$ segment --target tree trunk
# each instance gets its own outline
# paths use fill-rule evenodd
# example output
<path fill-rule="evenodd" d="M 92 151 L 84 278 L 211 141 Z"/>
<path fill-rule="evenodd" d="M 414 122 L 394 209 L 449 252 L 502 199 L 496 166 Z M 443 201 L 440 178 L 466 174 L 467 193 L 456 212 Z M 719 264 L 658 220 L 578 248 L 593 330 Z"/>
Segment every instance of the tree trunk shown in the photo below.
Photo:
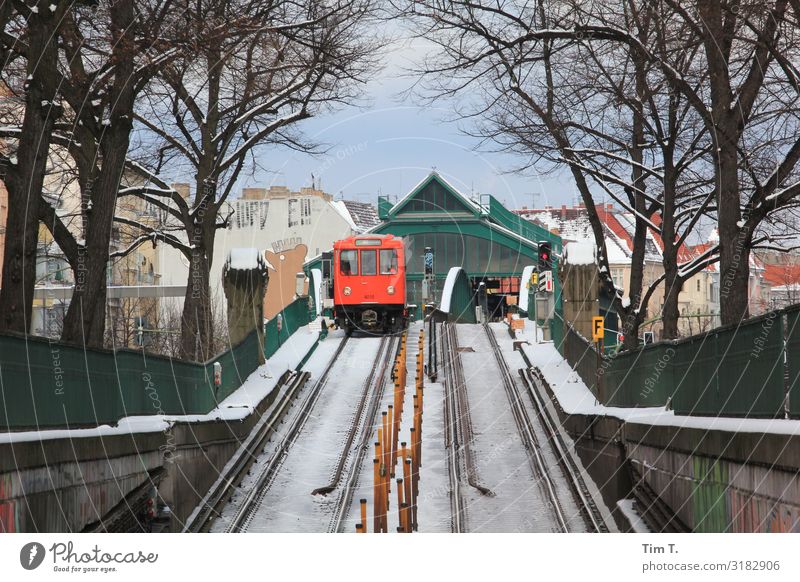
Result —
<path fill-rule="evenodd" d="M 679 295 L 683 281 L 678 275 L 678 271 L 676 266 L 672 266 L 668 267 L 666 257 L 665 259 L 665 285 L 664 302 L 662 316 L 663 329 L 662 332 L 662 339 L 675 339 L 679 337 L 679 318 L 680 314 L 679 305 Z M 674 259 L 670 262 L 674 265 Z"/>
<path fill-rule="evenodd" d="M 210 280 L 211 254 L 206 251 L 205 245 L 193 243 L 197 245 L 192 250 L 181 324 L 181 356 L 185 359 L 197 361 L 205 361 L 214 356 L 211 352 L 213 333 L 213 321 L 211 309 Z"/>
<path fill-rule="evenodd" d="M 29 26 L 27 59 L 28 87 L 26 91 L 25 110 L 17 154 L 17 162 L 8 170 L 5 182 L 8 192 L 8 208 L 0 301 L 0 331 L 29 332 L 35 283 L 40 201 L 54 122 L 60 114 L 60 107 L 53 105 L 58 87 L 57 53 L 55 30 L 63 12 L 62 6 L 55 13 L 43 7 L 29 18 Z"/>
<path fill-rule="evenodd" d="M 718 199 L 718 226 L 720 253 L 720 289 L 721 321 L 722 325 L 737 324 L 749 316 L 749 272 L 750 242 L 747 230 L 739 226 L 742 219 L 740 210 L 738 176 L 737 155 L 735 148 L 729 147 L 721 147 L 718 171 L 720 175 Z"/>
<path fill-rule="evenodd" d="M 726 51 L 733 36 L 735 17 L 730 13 L 723 14 L 722 4 L 719 0 L 698 2 L 698 11 L 706 30 L 703 39 L 709 69 L 711 109 L 714 125 L 711 129 L 716 153 L 715 179 L 720 257 L 720 289 L 721 319 L 723 325 L 738 323 L 749 315 L 748 305 L 749 273 L 749 252 L 747 231 L 742 228 L 738 162 L 738 145 L 743 130 L 741 112 L 731 107 L 734 100 Z"/>
<path fill-rule="evenodd" d="M 107 282 L 106 270 L 109 264 L 109 248 L 118 192 L 124 169 L 129 144 L 135 95 L 133 80 L 135 49 L 132 36 L 135 17 L 132 0 L 118 0 L 111 9 L 112 32 L 119 39 L 114 43 L 115 68 L 110 117 L 110 125 L 102 130 L 100 147 L 102 164 L 96 182 L 86 181 L 87 185 L 91 183 L 91 192 L 81 194 L 92 202 L 91 211 L 87 213 L 86 247 L 85 251 L 87 268 L 85 279 L 80 285 L 77 279 L 71 302 L 65 319 L 62 340 L 94 347 L 103 347 L 106 318 Z"/>

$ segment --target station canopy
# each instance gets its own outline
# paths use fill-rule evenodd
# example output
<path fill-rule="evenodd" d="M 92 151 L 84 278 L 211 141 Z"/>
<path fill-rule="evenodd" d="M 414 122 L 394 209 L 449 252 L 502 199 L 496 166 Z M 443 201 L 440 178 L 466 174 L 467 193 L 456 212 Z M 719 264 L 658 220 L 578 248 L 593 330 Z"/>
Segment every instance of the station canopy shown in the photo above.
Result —
<path fill-rule="evenodd" d="M 438 289 L 452 266 L 462 266 L 473 281 L 494 281 L 497 291 L 513 293 L 518 292 L 519 279 L 525 266 L 536 264 L 538 241 L 550 241 L 556 254 L 561 252 L 561 238 L 538 225 L 524 220 L 504 207 L 497 199 L 490 195 L 481 195 L 478 200 L 473 200 L 459 191 L 437 173 L 433 172 L 393 205 L 385 198 L 380 198 L 378 210 L 381 221 L 371 232 L 405 237 L 409 303 L 421 305 L 421 282 L 424 274 L 423 259 L 425 247 L 431 247 L 434 252 L 434 269 Z"/>

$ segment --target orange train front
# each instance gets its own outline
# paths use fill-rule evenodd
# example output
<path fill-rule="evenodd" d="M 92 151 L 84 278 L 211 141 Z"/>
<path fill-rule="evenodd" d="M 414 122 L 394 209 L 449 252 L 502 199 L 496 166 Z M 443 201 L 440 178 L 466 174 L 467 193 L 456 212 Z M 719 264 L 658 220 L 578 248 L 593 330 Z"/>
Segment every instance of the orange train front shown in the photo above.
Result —
<path fill-rule="evenodd" d="M 404 328 L 407 314 L 406 307 L 405 257 L 402 238 L 391 235 L 360 235 L 334 242 L 333 273 L 333 289 L 334 313 L 337 324 L 349 334 L 355 329 L 373 332 L 396 332 Z"/>

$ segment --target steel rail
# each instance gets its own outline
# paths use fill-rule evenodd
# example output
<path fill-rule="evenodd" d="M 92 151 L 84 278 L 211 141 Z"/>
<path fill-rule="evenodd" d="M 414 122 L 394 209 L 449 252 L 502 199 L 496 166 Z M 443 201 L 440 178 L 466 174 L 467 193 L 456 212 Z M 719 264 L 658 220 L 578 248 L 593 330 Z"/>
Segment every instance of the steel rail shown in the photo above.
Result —
<path fill-rule="evenodd" d="M 208 530 L 214 518 L 219 517 L 222 508 L 230 497 L 230 491 L 240 484 L 257 459 L 278 422 L 291 405 L 298 392 L 305 384 L 309 376 L 307 372 L 300 373 L 287 371 L 282 377 L 276 389 L 280 390 L 285 388 L 285 394 L 269 414 L 256 425 L 199 504 L 184 524 L 182 532 L 200 532 Z"/>
<path fill-rule="evenodd" d="M 344 468 L 346 462 L 349 457 L 351 448 L 356 435 L 360 427 L 363 414 L 377 370 L 386 357 L 385 348 L 387 342 L 387 338 L 385 335 L 381 340 L 375 360 L 371 370 L 363 384 L 361 396 L 343 448 L 339 456 L 339 461 L 330 482 L 326 485 L 313 490 L 311 495 L 326 495 L 334 490 L 337 486 L 341 478 Z"/>
<path fill-rule="evenodd" d="M 453 533 L 461 533 L 465 531 L 465 507 L 461 490 L 459 450 L 459 436 L 458 423 L 456 419 L 456 401 L 454 385 L 455 380 L 453 366 L 457 352 L 451 348 L 451 336 L 448 324 L 443 323 L 443 331 L 441 335 L 443 355 L 442 360 L 444 371 L 444 410 L 445 446 L 447 453 L 448 478 L 450 489 L 451 521 L 451 529 Z"/>
<path fill-rule="evenodd" d="M 286 455 L 305 424 L 321 393 L 328 380 L 330 373 L 334 368 L 335 364 L 350 339 L 345 336 L 328 363 L 324 372 L 317 381 L 303 402 L 300 410 L 281 441 L 265 464 L 255 483 L 248 489 L 242 502 L 228 526 L 226 532 L 241 532 L 246 530 Z"/>
<path fill-rule="evenodd" d="M 464 372 L 458 347 L 457 333 L 454 326 L 448 324 L 447 331 L 450 335 L 449 342 L 452 378 L 454 379 L 454 390 L 457 407 L 455 409 L 462 437 L 461 447 L 464 453 L 468 484 L 477 490 L 483 495 L 494 496 L 490 488 L 482 485 L 472 449 L 474 434 Z"/>
<path fill-rule="evenodd" d="M 522 402 L 520 393 L 491 328 L 484 322 L 483 327 L 487 336 L 499 369 L 514 419 L 526 450 L 534 472 L 540 476 L 560 529 L 564 532 L 569 532 L 569 527 L 548 469 L 541 454 L 541 448 L 533 428 L 533 424 Z"/>
<path fill-rule="evenodd" d="M 356 449 L 357 453 L 339 498 L 329 531 L 334 532 L 341 532 L 349 511 L 364 459 L 370 448 L 370 442 L 373 437 L 377 414 L 380 408 L 387 381 L 387 374 L 400 346 L 399 337 L 393 335 L 388 342 L 382 342 L 371 373 L 364 387 L 364 395 L 373 394 L 362 423 L 358 422 L 363 412 L 363 399 L 359 409 L 359 413 L 354 421 L 353 437 L 358 431 L 359 425 L 364 426 Z M 349 453 L 353 438 L 348 438 L 349 444 L 345 450 Z M 340 467 L 344 467 L 344 462 L 340 461 Z M 343 459 L 346 459 L 343 450 Z"/>
<path fill-rule="evenodd" d="M 545 401 L 534 385 L 535 379 L 530 369 L 519 371 L 521 377 L 544 428 L 548 435 L 548 439 L 561 466 L 568 480 L 590 528 L 596 532 L 608 532 L 609 528 L 605 519 L 590 493 L 579 464 L 569 450 L 567 443 L 558 429 Z"/>

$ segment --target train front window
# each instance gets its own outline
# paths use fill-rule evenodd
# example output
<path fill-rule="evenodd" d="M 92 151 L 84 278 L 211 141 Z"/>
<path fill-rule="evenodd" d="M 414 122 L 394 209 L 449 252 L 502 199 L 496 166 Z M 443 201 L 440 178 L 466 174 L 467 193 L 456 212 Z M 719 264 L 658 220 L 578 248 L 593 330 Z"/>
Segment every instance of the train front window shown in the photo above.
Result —
<path fill-rule="evenodd" d="M 361 275 L 367 276 L 370 275 L 376 275 L 377 271 L 377 255 L 375 250 L 361 250 Z"/>
<path fill-rule="evenodd" d="M 342 275 L 358 275 L 357 251 L 353 250 L 343 250 L 340 254 L 340 271 Z"/>
<path fill-rule="evenodd" d="M 396 249 L 384 249 L 380 251 L 380 272 L 382 275 L 395 274 L 398 272 L 398 254 Z"/>

